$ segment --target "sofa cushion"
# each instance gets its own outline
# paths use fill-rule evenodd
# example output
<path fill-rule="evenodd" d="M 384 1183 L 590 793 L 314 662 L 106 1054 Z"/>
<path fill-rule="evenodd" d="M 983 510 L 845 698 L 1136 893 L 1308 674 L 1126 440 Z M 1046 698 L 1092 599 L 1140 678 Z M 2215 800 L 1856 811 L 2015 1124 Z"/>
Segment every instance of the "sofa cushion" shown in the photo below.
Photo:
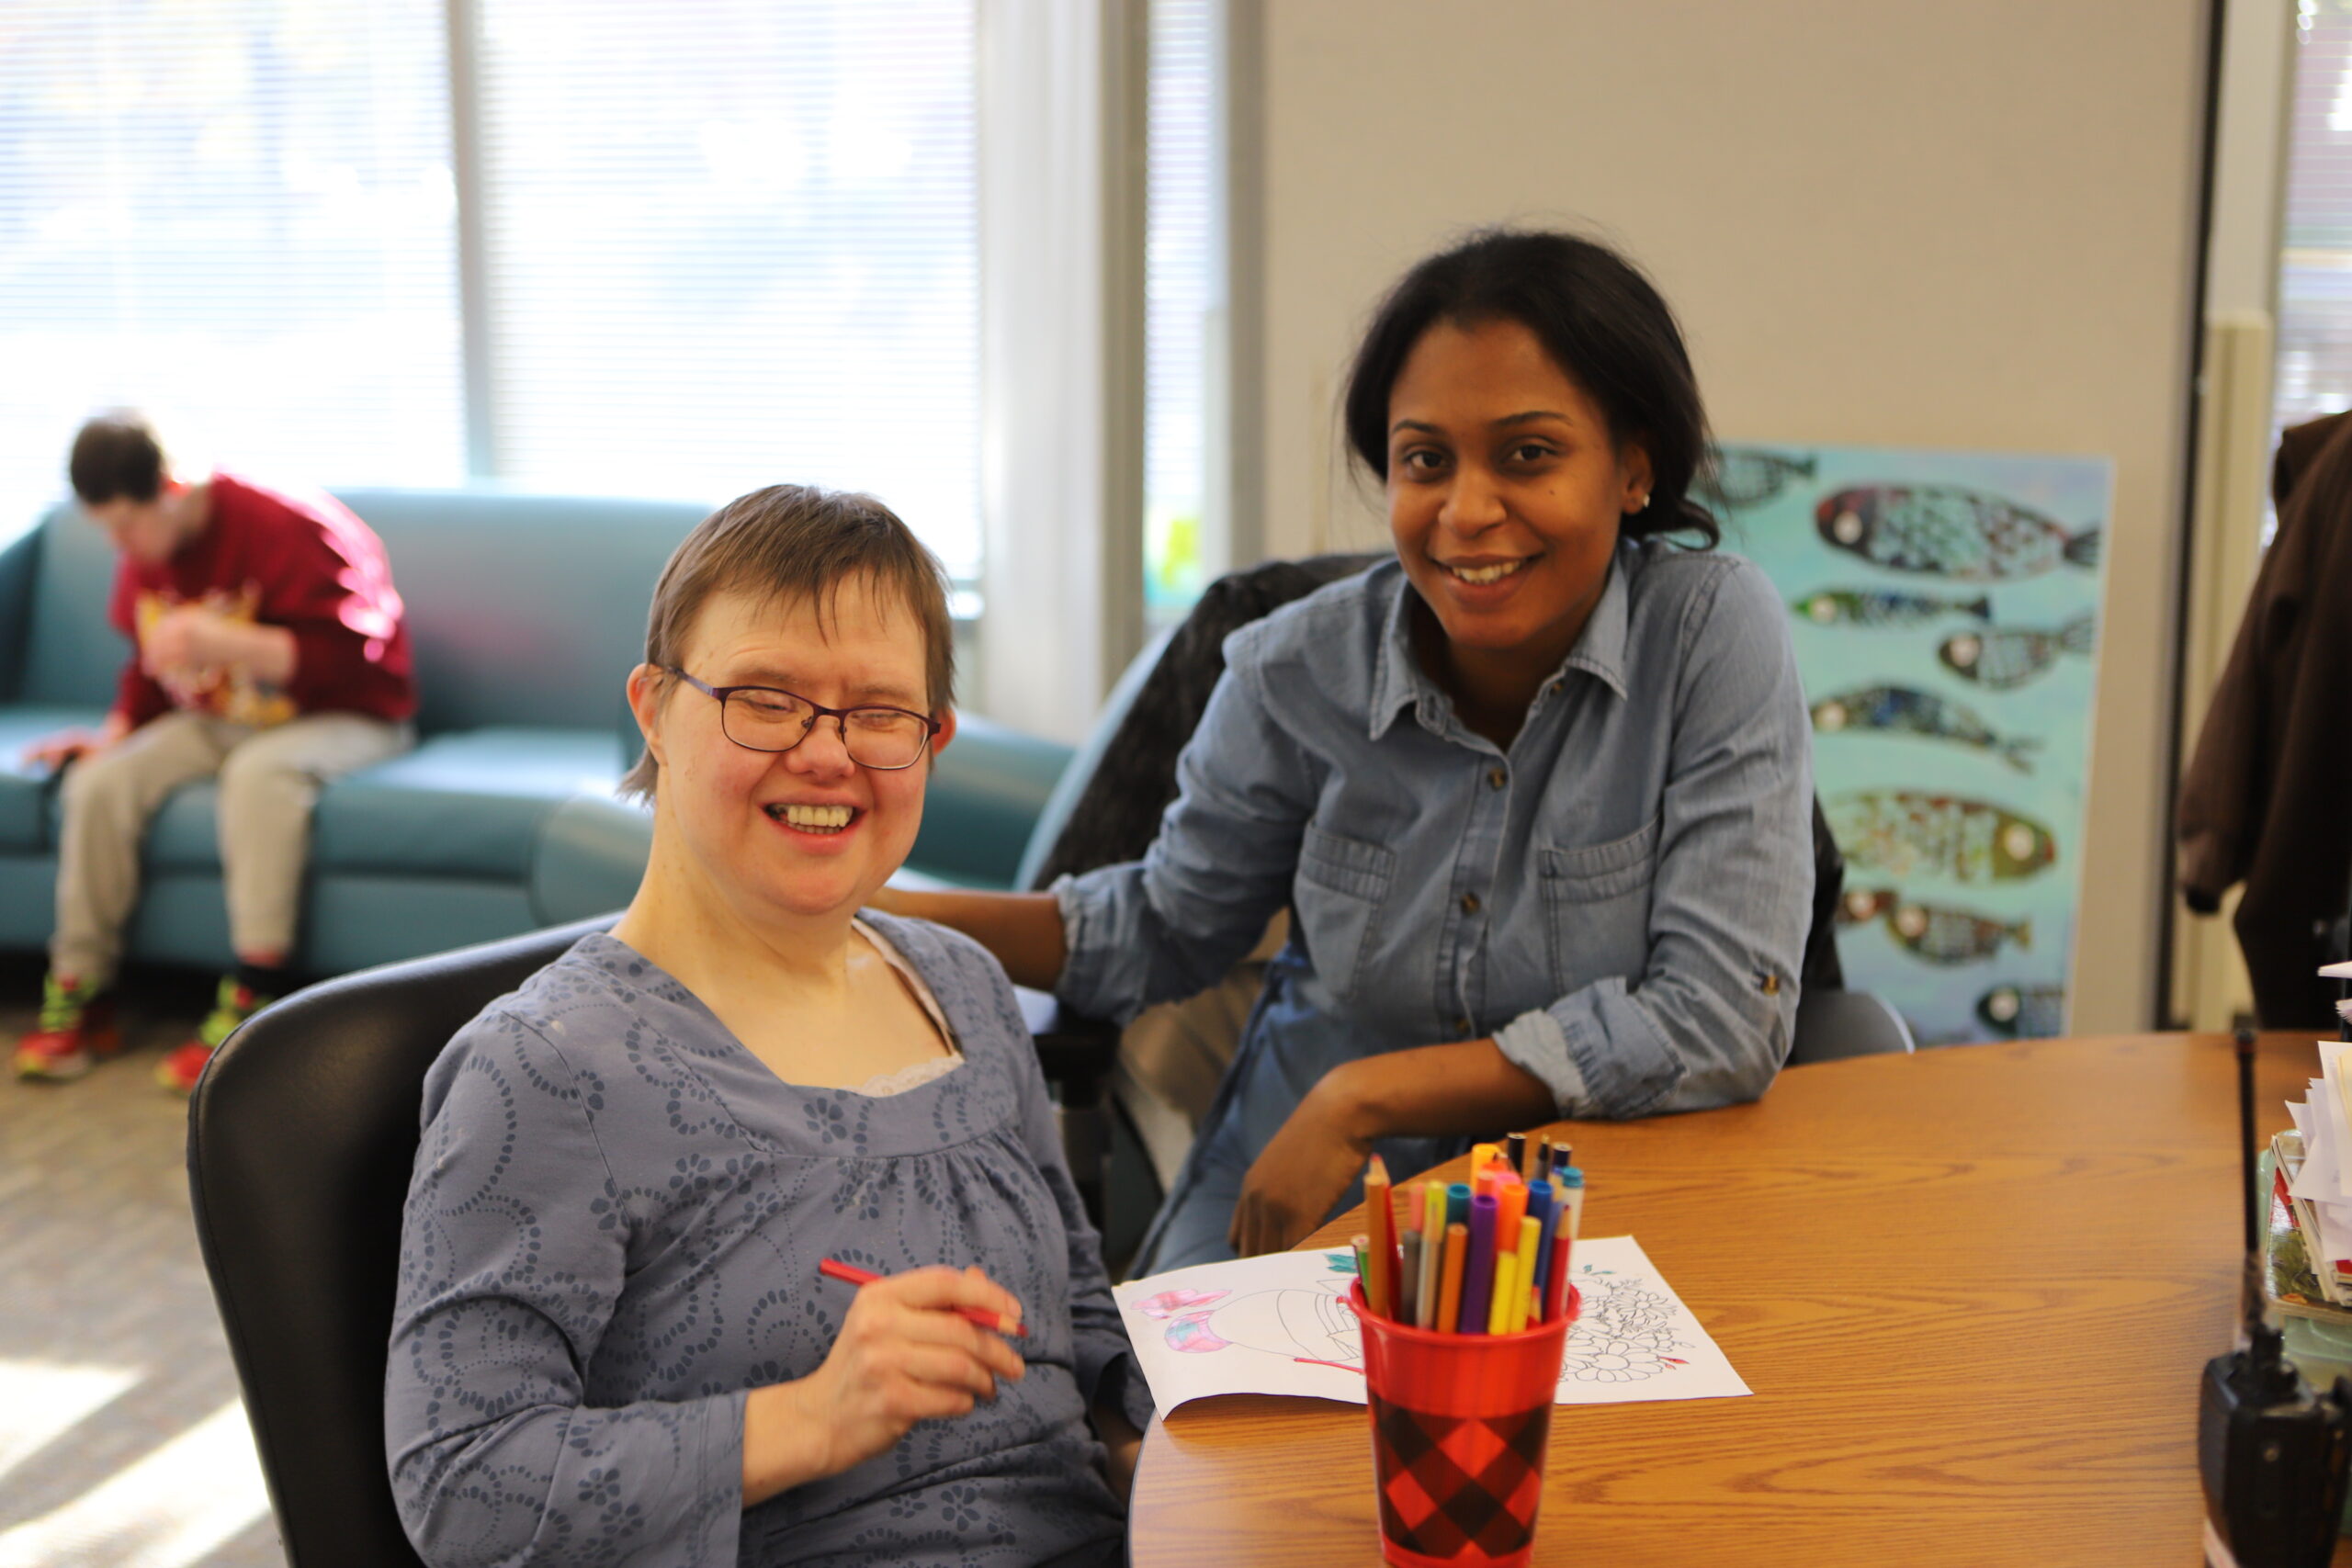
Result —
<path fill-rule="evenodd" d="M 540 827 L 560 804 L 581 791 L 609 791 L 622 772 L 619 748 L 613 731 L 494 728 L 431 737 L 411 752 L 338 780 L 322 795 L 314 827 L 312 859 L 322 872 L 381 871 L 413 877 L 442 875 L 525 882 Z"/>
<path fill-rule="evenodd" d="M 50 801 L 55 793 L 53 776 L 25 763 L 21 756 L 28 744 L 55 731 L 75 728 L 94 728 L 103 721 L 103 710 L 87 707 L 0 706 L 0 854 L 43 852 L 55 842 L 50 821 Z"/>

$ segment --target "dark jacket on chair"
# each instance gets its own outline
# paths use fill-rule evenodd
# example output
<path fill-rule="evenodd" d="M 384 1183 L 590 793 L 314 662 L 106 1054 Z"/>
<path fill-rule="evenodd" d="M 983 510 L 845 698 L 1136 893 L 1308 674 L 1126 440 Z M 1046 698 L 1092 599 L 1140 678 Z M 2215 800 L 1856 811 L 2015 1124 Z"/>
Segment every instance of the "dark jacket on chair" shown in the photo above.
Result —
<path fill-rule="evenodd" d="M 2334 1021 L 2331 987 L 2312 972 L 2324 956 L 2315 932 L 2344 913 L 2352 860 L 2352 814 L 2345 807 L 2352 768 L 2352 415 L 2338 414 L 2293 428 L 2283 436 L 2272 477 L 2279 526 L 2262 563 L 2224 672 L 2215 689 L 2180 795 L 2177 826 L 2179 884 L 2192 911 L 2215 913 L 2223 892 L 2242 880 L 2246 886 L 2233 922 L 2250 972 L 2258 1016 L 2266 1027 L 2324 1026 Z"/>

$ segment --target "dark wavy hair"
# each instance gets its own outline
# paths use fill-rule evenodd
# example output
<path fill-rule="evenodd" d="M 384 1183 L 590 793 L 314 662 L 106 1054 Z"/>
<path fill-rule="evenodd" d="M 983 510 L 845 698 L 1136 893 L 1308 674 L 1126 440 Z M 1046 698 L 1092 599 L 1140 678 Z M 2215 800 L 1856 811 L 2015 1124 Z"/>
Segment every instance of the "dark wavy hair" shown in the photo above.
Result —
<path fill-rule="evenodd" d="M 1650 459 L 1654 480 L 1647 505 L 1622 522 L 1625 537 L 1694 533 L 1702 549 L 1720 543 L 1721 525 L 1690 492 L 1713 452 L 1707 419 L 1679 327 L 1669 307 L 1643 272 L 1613 251 L 1591 240 L 1556 231 L 1494 228 L 1414 265 L 1381 304 L 1353 359 L 1342 408 L 1347 435 L 1355 455 L 1373 475 L 1386 479 L 1390 394 L 1408 355 L 1430 326 L 1442 321 L 1467 327 L 1498 321 L 1513 321 L 1530 329 L 1562 371 L 1599 403 L 1613 441 L 1638 440 Z"/>

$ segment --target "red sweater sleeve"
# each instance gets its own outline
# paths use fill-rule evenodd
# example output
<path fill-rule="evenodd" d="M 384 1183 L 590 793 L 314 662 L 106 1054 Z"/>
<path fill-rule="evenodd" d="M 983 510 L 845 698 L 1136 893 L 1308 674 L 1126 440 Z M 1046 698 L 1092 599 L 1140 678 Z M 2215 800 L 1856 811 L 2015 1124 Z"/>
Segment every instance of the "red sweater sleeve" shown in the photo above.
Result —
<path fill-rule="evenodd" d="M 120 673 L 113 706 L 135 728 L 169 710 L 173 704 L 161 686 L 144 672 L 141 665 L 135 610 L 138 589 L 128 560 L 118 569 L 108 611 L 109 621 L 130 640 L 133 649 Z"/>
<path fill-rule="evenodd" d="M 416 702 L 402 606 L 379 540 L 355 519 L 328 515 L 286 519 L 288 525 L 269 529 L 272 538 L 256 620 L 288 629 L 296 640 L 296 667 L 285 692 L 303 713 L 334 710 L 357 711 L 393 721 L 412 716 Z"/>

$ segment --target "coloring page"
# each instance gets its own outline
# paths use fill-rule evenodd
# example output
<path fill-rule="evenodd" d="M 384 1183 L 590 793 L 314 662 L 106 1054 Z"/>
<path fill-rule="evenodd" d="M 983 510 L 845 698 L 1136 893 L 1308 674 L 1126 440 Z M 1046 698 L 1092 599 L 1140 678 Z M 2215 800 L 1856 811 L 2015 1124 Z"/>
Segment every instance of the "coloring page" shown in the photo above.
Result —
<path fill-rule="evenodd" d="M 1114 1290 L 1130 1338 L 1162 1416 L 1193 1398 L 1254 1392 L 1364 1404 L 1361 1330 L 1347 1294 L 1355 1279 L 1352 1258 L 1344 1249 L 1284 1253 L 1173 1270 Z M 1564 1354 L 1556 1403 L 1589 1404 L 1738 1396 L 1751 1392 L 1631 1236 L 1580 1239 L 1574 1248 L 1571 1280 L 1581 1299 Z"/>

